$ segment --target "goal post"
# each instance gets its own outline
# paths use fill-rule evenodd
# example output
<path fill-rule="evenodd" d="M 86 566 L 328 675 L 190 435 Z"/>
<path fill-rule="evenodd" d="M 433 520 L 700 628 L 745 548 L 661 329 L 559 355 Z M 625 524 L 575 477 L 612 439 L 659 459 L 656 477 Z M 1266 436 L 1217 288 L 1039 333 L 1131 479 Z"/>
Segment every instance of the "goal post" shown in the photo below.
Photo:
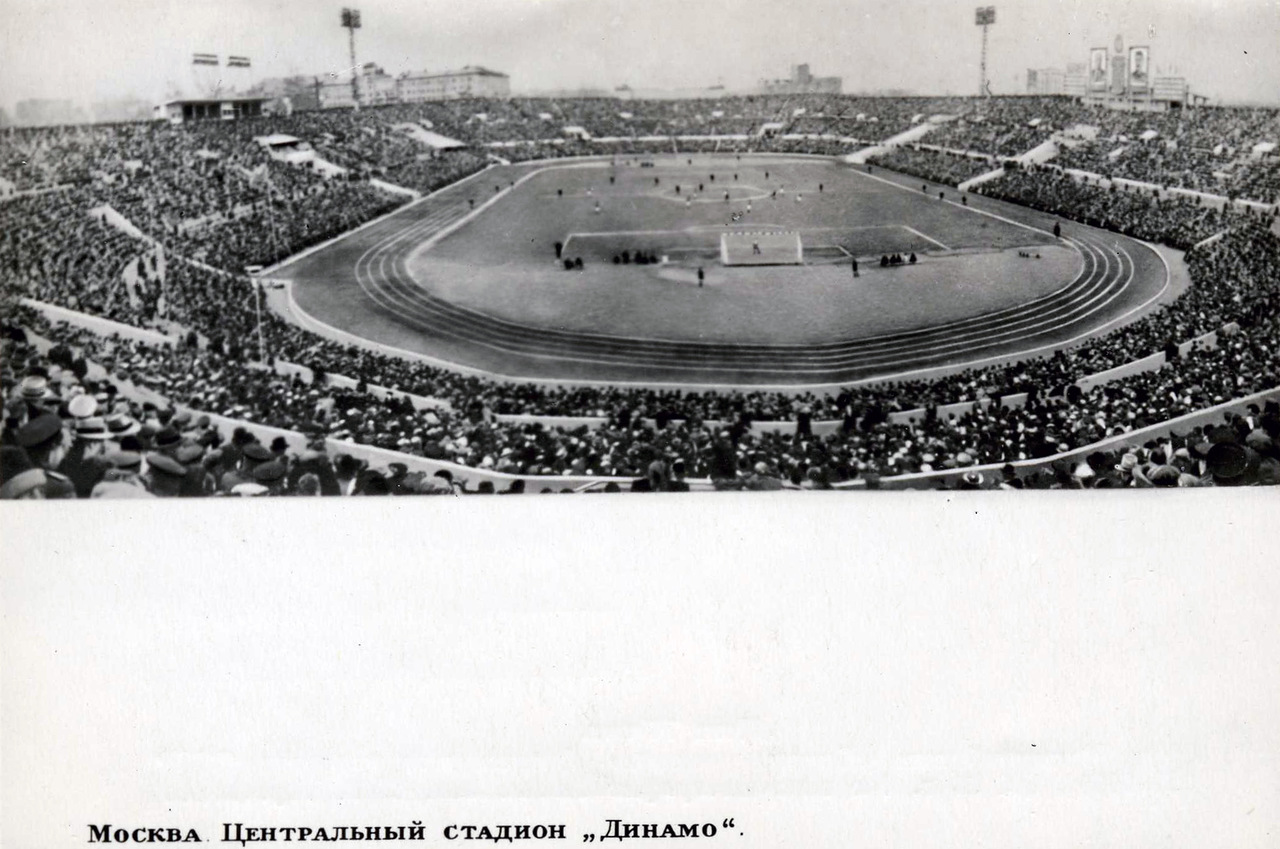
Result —
<path fill-rule="evenodd" d="M 798 231 L 743 231 L 720 234 L 720 255 L 722 264 L 726 266 L 745 265 L 765 265 L 804 264 L 802 237 Z"/>

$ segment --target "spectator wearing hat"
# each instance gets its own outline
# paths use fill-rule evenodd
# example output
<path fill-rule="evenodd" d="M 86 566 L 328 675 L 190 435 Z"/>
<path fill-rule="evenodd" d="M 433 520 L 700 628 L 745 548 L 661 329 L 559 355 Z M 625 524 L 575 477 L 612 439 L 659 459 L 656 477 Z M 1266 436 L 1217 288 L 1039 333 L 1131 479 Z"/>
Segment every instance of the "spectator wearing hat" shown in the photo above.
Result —
<path fill-rule="evenodd" d="M 366 469 L 360 472 L 356 480 L 352 495 L 363 496 L 383 496 L 390 495 L 391 491 L 386 477 L 380 471 Z M 490 492 L 493 486 L 490 482 Z"/>
<path fill-rule="evenodd" d="M 234 468 L 223 475 L 219 483 L 220 487 L 223 491 L 231 491 L 241 484 L 256 482 L 255 471 L 258 465 L 271 461 L 275 457 L 266 447 L 255 441 L 249 441 L 241 448 L 239 461 Z"/>
<path fill-rule="evenodd" d="M 23 378 L 17 390 L 18 396 L 28 407 L 27 418 L 32 418 L 46 411 L 51 402 L 57 404 L 58 398 L 51 388 L 46 374 L 30 374 Z"/>
<path fill-rule="evenodd" d="M 388 486 L 392 495 L 404 495 L 411 494 L 411 488 L 404 483 L 408 474 L 408 469 L 407 465 L 401 462 L 393 462 L 388 464 L 386 477 Z"/>
<path fill-rule="evenodd" d="M 689 485 L 685 479 L 687 471 L 687 464 L 683 458 L 676 458 L 671 462 L 669 479 L 667 483 L 667 489 L 671 492 L 686 492 L 690 491 Z"/>
<path fill-rule="evenodd" d="M 155 497 L 143 484 L 138 477 L 116 478 L 108 476 L 94 487 L 90 495 L 90 499 L 149 499 Z"/>
<path fill-rule="evenodd" d="M 45 471 L 46 481 L 44 485 L 44 496 L 49 499 L 76 498 L 75 485 L 64 475 L 55 471 L 66 455 L 67 437 L 60 418 L 51 413 L 44 413 L 29 420 L 16 434 L 16 444 L 25 450 L 32 463 Z"/>
<path fill-rule="evenodd" d="M 335 477 L 339 487 L 339 495 L 353 495 L 358 478 L 365 465 L 363 460 L 359 460 L 348 454 L 343 453 L 338 455 L 335 462 Z"/>
<path fill-rule="evenodd" d="M 783 480 L 774 474 L 767 463 L 759 460 L 752 468 L 752 473 L 746 478 L 745 488 L 749 490 L 766 491 L 773 491 L 783 489 Z"/>
<path fill-rule="evenodd" d="M 335 474 L 333 465 L 324 450 L 323 439 L 312 442 L 310 447 L 300 454 L 290 466 L 287 478 L 286 490 L 296 491 L 300 479 L 307 474 L 314 475 L 319 482 L 320 490 L 318 494 L 325 496 L 334 496 L 342 494 L 341 486 Z"/>
<path fill-rule="evenodd" d="M 90 498 L 146 498 L 153 497 L 147 488 L 143 476 L 143 457 L 138 452 L 115 449 L 108 452 L 104 458 L 111 466 L 90 493 Z"/>
<path fill-rule="evenodd" d="M 71 481 L 79 498 L 86 498 L 110 466 L 104 457 L 110 448 L 109 436 L 104 419 L 96 417 L 78 418 L 74 424 L 72 442 L 58 470 Z"/>
<path fill-rule="evenodd" d="M 17 446 L 0 446 L 0 500 L 44 499 L 45 495 L 44 489 L 47 478 L 44 470 L 32 463 L 25 450 Z"/>
<path fill-rule="evenodd" d="M 114 412 L 106 417 L 105 423 L 109 434 L 109 438 L 118 442 L 126 437 L 136 435 L 142 427 L 127 413 Z"/>
<path fill-rule="evenodd" d="M 98 410 L 98 403 L 92 395 L 81 393 L 70 399 L 67 405 L 67 409 L 70 416 L 77 420 L 87 419 L 96 415 Z"/>
<path fill-rule="evenodd" d="M 179 497 L 182 493 L 183 485 L 188 473 L 188 469 L 168 454 L 157 451 L 147 455 L 147 470 L 144 477 L 150 492 L 157 497 L 166 498 Z"/>
<path fill-rule="evenodd" d="M 287 465 L 280 459 L 273 459 L 259 464 L 253 469 L 254 482 L 266 487 L 268 495 L 276 496 L 283 493 L 287 471 Z"/>
<path fill-rule="evenodd" d="M 184 497 L 199 497 L 211 494 L 216 490 L 216 481 L 205 468 L 203 462 L 206 452 L 204 446 L 191 442 L 184 442 L 173 452 L 173 458 L 184 467 L 185 473 L 180 495 Z"/>
<path fill-rule="evenodd" d="M 1207 452 L 1205 459 L 1207 471 L 1215 486 L 1224 487 L 1242 486 L 1247 484 L 1246 472 L 1249 466 L 1249 452 L 1245 447 L 1233 442 L 1221 441 L 1212 445 Z"/>
<path fill-rule="evenodd" d="M 170 426 L 165 426 L 156 432 L 152 440 L 152 444 L 157 452 L 173 457 L 177 450 L 182 444 L 182 438 L 178 431 Z"/>
<path fill-rule="evenodd" d="M 110 464 L 111 468 L 105 477 L 116 479 L 128 476 L 141 476 L 143 469 L 143 455 L 139 452 L 118 449 L 108 452 L 105 456 L 106 461 Z"/>

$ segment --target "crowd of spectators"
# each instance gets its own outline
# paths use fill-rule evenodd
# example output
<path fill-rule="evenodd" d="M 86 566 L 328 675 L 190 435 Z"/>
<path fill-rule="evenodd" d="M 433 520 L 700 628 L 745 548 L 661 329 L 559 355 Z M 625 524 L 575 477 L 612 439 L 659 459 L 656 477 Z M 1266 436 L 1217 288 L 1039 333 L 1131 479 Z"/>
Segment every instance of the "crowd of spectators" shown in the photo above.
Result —
<path fill-rule="evenodd" d="M 1276 213 L 1263 214 L 1248 208 L 1215 207 L 1201 202 L 1199 198 L 1189 198 L 1155 190 L 1127 190 L 1116 184 L 1106 188 L 1079 180 L 1053 167 L 1032 166 L 1007 172 L 1002 178 L 975 187 L 974 191 L 1149 241 L 1162 242 L 1176 248 L 1185 249 L 1232 226 L 1253 221 L 1269 224 Z"/>
<path fill-rule="evenodd" d="M 875 144 L 938 115 L 952 118 L 929 133 L 928 143 L 1000 157 L 1016 157 L 1057 133 L 1088 124 L 1095 140 L 1061 155 L 1073 166 L 1160 184 L 1228 193 L 1236 197 L 1273 201 L 1279 179 L 1276 158 L 1255 160 L 1249 155 L 1257 142 L 1280 140 L 1280 112 L 1273 109 L 1205 108 L 1157 113 L 1127 113 L 1093 107 L 1065 97 L 916 98 L 810 94 L 659 100 L 603 97 L 478 99 L 378 106 L 359 111 L 327 110 L 233 122 L 210 122 L 177 129 L 158 123 L 13 130 L 0 137 L 0 174 L 23 188 L 90 181 L 95 175 L 121 181 L 124 175 L 153 184 L 145 194 L 154 214 L 172 223 L 207 209 L 224 210 L 263 199 L 239 178 L 262 164 L 265 155 L 250 141 L 275 132 L 294 136 L 360 180 L 374 175 L 429 192 L 468 167 L 482 167 L 483 151 L 494 150 L 507 159 L 617 152 L 630 153 L 700 150 L 846 152 L 852 144 Z M 432 166 L 435 157 L 404 130 L 411 124 L 472 146 L 474 161 L 464 166 L 446 156 L 438 174 Z M 709 145 L 677 137 L 713 137 Z M 1112 162 L 1107 156 L 1123 146 L 1125 153 Z M 281 185 L 281 194 L 296 194 L 296 187 Z"/>
<path fill-rule="evenodd" d="M 1081 107 L 1073 100 L 1061 97 L 1021 97 L 1017 98 L 989 98 L 977 101 L 972 109 L 943 124 L 929 134 L 928 143 L 959 150 L 979 152 L 997 157 L 1016 157 L 1047 141 L 1056 131 L 1066 129 L 1078 123 Z"/>
<path fill-rule="evenodd" d="M 74 363 L 98 362 L 120 382 L 147 387 L 172 405 L 338 440 L 372 445 L 469 467 L 540 479 L 574 475 L 637 478 L 681 476 L 712 479 L 719 488 L 776 488 L 787 484 L 820 487 L 885 476 L 1021 461 L 1065 452 L 1278 385 L 1280 381 L 1280 332 L 1275 267 L 1280 258 L 1274 238 L 1260 232 L 1240 232 L 1193 253 L 1188 261 L 1196 284 L 1178 309 L 1161 315 L 1182 333 L 1233 318 L 1233 332 L 1222 334 L 1216 346 L 1171 355 L 1166 367 L 1084 390 L 1069 383 L 1073 368 L 1098 361 L 1066 355 L 1022 365 L 1029 395 L 1023 405 L 1005 406 L 990 396 L 963 414 L 942 416 L 930 411 L 910 422 L 888 417 L 884 408 L 848 391 L 822 401 L 758 393 L 755 408 L 747 396 L 710 396 L 710 408 L 735 412 L 727 421 L 702 419 L 674 392 L 647 408 L 624 390 L 611 390 L 623 405 L 595 411 L 608 414 L 598 427 L 561 428 L 539 423 L 501 420 L 490 403 L 503 387 L 478 381 L 479 394 L 456 394 L 449 407 L 419 409 L 406 399 L 378 399 L 359 386 L 349 389 L 330 385 L 322 378 L 280 377 L 261 367 L 232 337 L 203 347 L 197 344 L 153 347 L 49 325 L 24 308 L 13 312 L 11 336 L 33 327 L 66 348 L 62 375 L 75 374 Z M 789 409 L 797 424 L 794 432 L 752 430 L 755 409 L 775 415 Z M 817 409 L 840 412 L 841 427 L 826 436 L 813 436 L 812 425 Z M 15 398 L 32 377 L 49 377 L 27 368 L 6 375 L 6 392 Z M 576 412 L 570 391 L 561 391 L 565 412 Z M 22 348 L 4 361 L 22 363 L 29 352 Z M 885 394 L 910 399 L 909 385 Z M 601 401 L 591 390 L 579 390 L 588 404 Z M 1105 337 L 1098 345 L 1123 349 L 1123 343 Z"/>
<path fill-rule="evenodd" d="M 1113 139 L 1085 143 L 1072 147 L 1063 147 L 1055 161 L 1056 165 L 1098 174 L 1108 179 L 1116 177 L 1172 188 L 1181 188 L 1221 196 L 1270 204 L 1280 203 L 1280 159 L 1274 156 L 1262 158 L 1234 153 L 1220 145 L 1211 150 L 1185 147 L 1158 138 L 1121 143 Z"/>
<path fill-rule="evenodd" d="M 145 256 L 146 245 L 87 214 L 88 197 L 79 190 L 13 199 L 0 205 L 0 274 L 5 288 L 36 299 L 127 323 L 139 324 L 151 317 L 137 308 L 122 280 L 126 265 Z"/>
<path fill-rule="evenodd" d="M 1280 202 L 1280 158 L 1254 155 L 1254 147 L 1260 144 L 1280 142 L 1280 113 L 1276 109 L 1239 107 L 1210 107 L 1154 113 L 1135 113 L 1083 108 L 1082 122 L 1096 128 L 1096 134 L 1081 145 L 1064 146 L 1055 162 L 1060 165 L 1100 174 L 1106 177 L 1120 177 L 1170 188 L 1182 188 L 1269 204 Z"/>
<path fill-rule="evenodd" d="M 252 264 L 267 264 L 353 227 L 404 202 L 405 197 L 381 191 L 359 179 L 326 178 L 312 169 L 289 166 L 273 159 L 252 137 L 270 126 L 235 127 L 233 122 L 207 122 L 179 128 L 157 123 L 15 131 L 16 140 L 6 138 L 5 156 L 16 156 L 18 147 L 42 138 L 48 148 L 47 159 L 58 162 L 61 172 L 50 175 L 49 182 L 73 187 L 65 191 L 19 200 L 18 217 L 30 209 L 47 218 L 70 212 L 77 228 L 86 209 L 108 205 L 145 233 L 186 256 L 237 272 Z"/>
<path fill-rule="evenodd" d="M 996 169 L 998 165 L 987 159 L 977 159 L 967 156 L 924 148 L 899 146 L 871 157 L 868 161 L 876 165 L 931 181 L 947 185 L 956 186 L 973 178 Z"/>
<path fill-rule="evenodd" d="M 1235 153 L 1245 153 L 1257 142 L 1280 140 L 1280 111 L 1269 107 L 1232 107 L 1212 106 L 1162 112 L 1129 112 L 1081 105 L 1085 116 L 1081 122 L 1097 127 L 1101 138 L 1122 140 L 1136 139 L 1148 131 L 1154 131 L 1161 138 L 1192 149 L 1211 150 L 1220 145 Z"/>
<path fill-rule="evenodd" d="M 683 479 L 711 478 L 721 488 L 823 487 L 886 476 L 1048 457 L 1280 384 L 1276 239 L 1261 216 L 1218 211 L 1169 197 L 1106 190 L 1074 182 L 1051 168 L 1014 170 L 983 192 L 1183 248 L 1222 230 L 1231 232 L 1186 257 L 1194 283 L 1175 303 L 1125 327 L 1050 357 L 973 370 L 933 380 L 857 387 L 827 395 L 774 392 L 704 393 L 500 383 L 326 341 L 265 311 L 260 322 L 245 278 L 191 262 L 231 270 L 268 263 L 395 207 L 403 200 L 370 187 L 362 178 L 376 176 L 429 191 L 485 166 L 478 151 L 425 152 L 390 121 L 430 122 L 438 133 L 485 134 L 476 128 L 568 117 L 547 103 L 515 101 L 481 120 L 466 112 L 474 103 L 439 106 L 436 121 L 415 106 L 179 129 L 141 124 L 48 133 L 49 143 L 65 145 L 64 172 L 47 176 L 72 189 L 0 204 L 0 291 L 6 328 L 6 464 L 52 423 L 44 418 L 33 431 L 22 431 L 52 408 L 64 438 L 79 440 L 80 420 L 124 416 L 155 437 L 180 415 L 178 408 L 207 412 L 314 435 L 312 453 L 327 457 L 322 441 L 354 442 L 536 480 L 572 475 L 626 478 L 639 488 L 679 488 Z M 181 331 L 176 345 L 156 347 L 52 324 L 15 301 L 20 295 L 139 326 Z M 295 131 L 356 179 L 327 179 L 309 170 L 273 162 L 252 139 L 263 132 Z M 291 478 L 298 458 L 281 451 L 282 479 L 245 479 L 244 435 L 199 488 L 200 495 L 253 483 L 266 491 L 300 491 Z M 840 98 L 759 100 L 751 120 L 791 110 L 790 131 L 834 112 Z M 1085 390 L 1074 385 L 1082 377 L 1163 351 L 1169 364 L 1157 370 Z M 504 159 L 602 151 L 587 138 L 537 142 L 498 149 Z M 840 142 L 775 134 L 753 137 L 741 150 L 838 152 Z M 638 153 L 737 149 L 721 141 L 630 140 L 612 151 Z M 87 210 L 109 203 L 165 247 L 89 218 Z M 676 111 L 693 127 L 716 101 L 632 112 L 646 122 Z M 1183 448 L 1204 479 L 1211 459 L 1197 447 L 1225 429 L 1195 435 Z M 592 417 L 596 425 L 568 429 L 507 415 Z M 1177 355 L 1177 344 L 1230 325 L 1215 347 Z M 900 150 L 903 162 L 881 164 L 908 172 L 913 161 L 941 170 L 948 158 Z M 121 398 L 115 382 L 144 388 L 165 400 L 150 407 Z M 428 408 L 397 397 L 378 399 L 366 389 L 373 384 L 434 400 Z M 204 467 L 221 446 L 209 428 L 179 444 L 207 439 L 196 465 Z M 1146 447 L 1137 451 L 1139 462 L 1165 466 L 1175 451 Z M 58 345 L 47 358 L 36 355 L 24 332 L 43 334 Z M 1025 477 L 1025 485 L 1065 485 L 1061 469 Z M 101 415 L 70 413 L 74 394 L 91 395 Z M 282 377 L 270 368 L 276 360 L 304 365 L 311 375 Z M 608 133 L 605 106 L 574 115 Z M 120 452 L 145 455 L 167 445 L 112 443 Z M 938 416 L 936 407 L 963 401 L 975 402 L 966 414 Z M 388 492 L 415 491 L 392 471 L 381 475 Z M 1064 122 L 1056 101 L 1023 105 Z M 910 123 L 928 109 L 913 102 L 897 116 Z M 88 379 L 87 362 L 102 364 L 112 379 Z M 813 436 L 813 422 L 838 421 L 834 432 Z M 54 472 L 58 466 L 27 451 L 26 461 Z M 1016 112 L 998 106 L 991 120 L 1012 121 Z M 795 422 L 795 427 L 760 430 L 758 422 Z M 353 388 L 330 382 L 328 375 L 352 377 Z M 1271 419 L 1254 414 L 1248 436 Z M 1003 404 L 1002 399 L 1026 393 L 1025 404 Z M 893 413 L 921 409 L 913 421 Z"/>

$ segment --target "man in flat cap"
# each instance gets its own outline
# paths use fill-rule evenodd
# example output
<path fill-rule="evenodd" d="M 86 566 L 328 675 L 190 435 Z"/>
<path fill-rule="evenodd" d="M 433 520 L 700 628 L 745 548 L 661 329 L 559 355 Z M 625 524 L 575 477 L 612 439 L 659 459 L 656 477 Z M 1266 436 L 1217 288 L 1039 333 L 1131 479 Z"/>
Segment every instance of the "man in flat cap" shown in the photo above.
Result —
<path fill-rule="evenodd" d="M 169 426 L 165 426 L 158 430 L 152 440 L 155 450 L 168 456 L 173 457 L 178 447 L 182 446 L 183 439 L 177 430 Z"/>
<path fill-rule="evenodd" d="M 224 491 L 231 491 L 237 486 L 244 483 L 255 483 L 254 471 L 257 466 L 273 459 L 273 455 L 267 448 L 256 441 L 250 441 L 244 444 L 240 452 L 240 459 L 236 467 L 225 473 L 220 481 L 220 488 Z"/>
<path fill-rule="evenodd" d="M 283 494 L 287 468 L 282 460 L 274 459 L 260 463 L 253 469 L 254 481 L 267 489 L 267 495 L 274 496 Z"/>
<path fill-rule="evenodd" d="M 173 457 L 160 452 L 153 452 L 147 456 L 147 470 L 145 477 L 149 489 L 153 495 L 163 498 L 173 498 L 181 495 L 184 481 L 187 475 L 187 469 Z"/>
<path fill-rule="evenodd" d="M 203 462 L 207 452 L 203 446 L 187 440 L 173 452 L 173 458 L 187 470 L 181 492 L 182 497 L 200 497 L 212 494 L 216 489 L 216 482 L 206 469 Z"/>
<path fill-rule="evenodd" d="M 47 478 L 44 489 L 46 499 L 76 498 L 75 485 L 65 476 L 55 471 L 65 456 L 67 438 L 60 418 L 52 413 L 43 413 L 31 419 L 17 431 L 15 442 L 24 449 L 34 465 L 44 469 Z"/>

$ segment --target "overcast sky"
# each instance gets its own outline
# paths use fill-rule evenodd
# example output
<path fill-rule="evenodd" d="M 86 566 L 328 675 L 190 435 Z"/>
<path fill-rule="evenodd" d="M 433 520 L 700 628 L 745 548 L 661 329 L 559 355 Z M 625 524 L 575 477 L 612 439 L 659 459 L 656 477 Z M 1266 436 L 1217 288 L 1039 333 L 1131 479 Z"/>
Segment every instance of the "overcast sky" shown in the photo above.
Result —
<path fill-rule="evenodd" d="M 971 93 L 977 89 L 980 34 L 973 22 L 974 0 L 355 0 L 365 25 L 358 35 L 358 61 L 376 61 L 392 73 L 480 64 L 510 73 L 514 92 L 575 87 L 678 88 L 722 84 L 740 90 L 765 77 L 786 77 L 790 64 L 808 61 L 816 75 L 842 75 L 846 93 L 897 87 L 926 94 Z M 256 78 L 343 71 L 348 65 L 346 32 L 339 27 L 339 0 L 0 0 L 0 105 L 12 110 L 15 101 L 30 97 L 68 97 L 80 103 L 128 95 L 153 100 L 163 95 L 169 82 L 185 81 L 191 52 L 248 55 Z M 1021 92 L 1027 68 L 1058 67 L 1086 60 L 1089 46 L 1111 45 L 1118 34 L 1129 44 L 1149 44 L 1156 73 L 1175 71 L 1188 77 L 1194 91 L 1224 101 L 1280 102 L 1280 0 L 996 0 L 998 19 L 990 34 L 990 76 L 995 93 Z"/>

